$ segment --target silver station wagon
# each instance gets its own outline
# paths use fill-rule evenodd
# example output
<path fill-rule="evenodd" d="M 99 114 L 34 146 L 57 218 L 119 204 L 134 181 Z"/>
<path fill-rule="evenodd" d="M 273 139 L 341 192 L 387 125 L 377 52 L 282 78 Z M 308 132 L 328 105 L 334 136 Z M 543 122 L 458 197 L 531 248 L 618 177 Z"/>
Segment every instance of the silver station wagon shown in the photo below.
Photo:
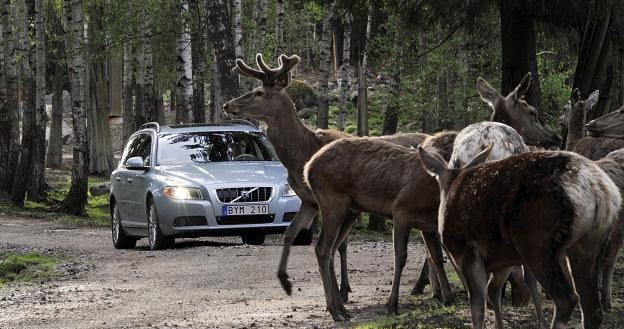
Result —
<path fill-rule="evenodd" d="M 299 209 L 300 201 L 287 183 L 287 171 L 277 159 L 273 147 L 263 133 L 250 123 L 242 120 L 235 120 L 218 124 L 197 124 L 160 126 L 156 123 L 146 123 L 129 138 L 117 169 L 112 173 L 110 202 L 113 246 L 118 249 L 133 248 L 139 238 L 148 237 L 150 250 L 173 248 L 175 237 L 241 235 L 244 244 L 263 244 L 266 234 L 282 234 Z M 312 231 L 307 231 L 297 237 L 300 244 L 311 244 Z"/>

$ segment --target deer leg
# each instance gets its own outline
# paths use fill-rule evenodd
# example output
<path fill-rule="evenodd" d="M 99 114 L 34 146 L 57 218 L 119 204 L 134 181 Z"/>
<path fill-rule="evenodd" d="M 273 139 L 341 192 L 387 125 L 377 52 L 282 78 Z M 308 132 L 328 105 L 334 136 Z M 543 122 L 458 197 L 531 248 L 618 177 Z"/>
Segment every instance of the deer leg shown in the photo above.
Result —
<path fill-rule="evenodd" d="M 504 325 L 502 317 L 501 297 L 501 293 L 507 279 L 512 269 L 511 267 L 507 267 L 493 272 L 491 277 L 487 285 L 488 298 L 495 313 L 496 329 L 504 329 Z"/>
<path fill-rule="evenodd" d="M 307 202 L 302 202 L 300 209 L 287 228 L 283 236 L 283 248 L 278 270 L 277 275 L 282 286 L 288 295 L 291 295 L 292 291 L 292 284 L 288 278 L 287 269 L 288 258 L 292 244 L 298 234 L 302 229 L 310 227 L 318 211 L 313 205 Z"/>
<path fill-rule="evenodd" d="M 336 277 L 332 275 L 331 262 L 332 255 L 335 250 L 335 245 L 339 235 L 342 224 L 348 214 L 348 209 L 350 203 L 348 199 L 328 195 L 327 207 L 323 206 L 324 203 L 319 200 L 320 209 L 322 221 L 322 226 L 315 250 L 325 294 L 327 309 L 330 313 L 334 321 L 349 321 L 349 315 L 343 312 L 344 308 L 340 300 L 336 281 Z"/>
<path fill-rule="evenodd" d="M 534 306 L 536 314 L 538 321 L 538 325 L 540 329 L 547 329 L 548 327 L 544 315 L 542 307 L 540 294 L 537 286 L 537 282 L 530 270 L 529 270 L 523 265 L 524 279 L 529 289 Z"/>
<path fill-rule="evenodd" d="M 350 232 L 358 217 L 360 213 L 353 213 L 353 212 L 348 215 L 349 217 L 346 223 L 341 228 L 341 234 L 338 239 L 338 251 L 340 255 L 341 270 L 340 293 L 341 299 L 344 304 L 348 301 L 348 296 L 351 290 L 348 274 L 347 253 L 348 238 L 347 237 L 348 233 Z M 343 233 L 343 228 L 346 224 L 348 225 L 348 229 L 344 233 L 344 237 L 342 237 Z"/>
<path fill-rule="evenodd" d="M 429 254 L 434 266 L 430 270 L 434 270 L 439 283 L 442 294 L 442 302 L 446 305 L 451 305 L 454 301 L 454 297 L 444 268 L 442 248 L 438 234 L 435 232 L 424 232 L 420 231 L 426 244 Z"/>
<path fill-rule="evenodd" d="M 418 279 L 411 293 L 411 295 L 423 294 L 424 292 L 425 287 L 430 283 L 429 272 L 429 264 L 430 260 L 428 256 L 427 256 L 424 261 L 422 267 L 419 278 Z"/>
<path fill-rule="evenodd" d="M 483 261 L 476 251 L 470 251 L 457 263 L 464 278 L 469 296 L 473 329 L 483 329 L 485 322 L 486 291 L 487 275 Z"/>
<path fill-rule="evenodd" d="M 584 329 L 598 329 L 603 319 L 603 315 L 598 288 L 598 260 L 601 252 L 601 248 L 600 244 L 586 243 L 582 245 L 578 244 L 569 249 L 569 261 L 576 290 L 579 296 L 580 304 L 582 312 L 583 326 Z"/>
<path fill-rule="evenodd" d="M 394 274 L 391 291 L 387 305 L 388 312 L 392 314 L 398 314 L 398 298 L 401 274 L 406 262 L 407 256 L 407 245 L 411 228 L 411 226 L 407 220 L 403 217 L 393 213 L 393 237 L 395 261 L 394 266 Z"/>
<path fill-rule="evenodd" d="M 333 265 L 335 257 L 336 246 L 338 246 L 338 250 L 345 243 L 354 223 L 357 218 L 358 213 L 349 213 L 346 218 L 344 222 L 341 226 L 337 239 L 334 245 L 334 249 L 332 252 L 331 266 L 330 268 L 331 272 L 331 276 L 333 280 L 334 289 L 338 296 L 341 298 L 336 302 L 338 306 L 342 313 L 350 317 L 350 313 L 346 309 L 344 306 L 343 289 L 350 289 L 347 276 L 346 283 L 341 271 L 341 281 L 340 290 L 338 289 L 338 285 L 336 281 L 335 271 Z M 346 257 L 343 265 L 342 256 L 341 257 L 341 265 L 342 269 L 346 272 L 347 271 L 346 262 Z"/>
<path fill-rule="evenodd" d="M 624 241 L 624 218 L 621 214 L 612 227 L 612 229 L 606 251 L 603 260 L 601 291 L 601 302 L 603 306 L 608 309 L 612 307 L 612 278 L 616 260 L 620 249 Z"/>

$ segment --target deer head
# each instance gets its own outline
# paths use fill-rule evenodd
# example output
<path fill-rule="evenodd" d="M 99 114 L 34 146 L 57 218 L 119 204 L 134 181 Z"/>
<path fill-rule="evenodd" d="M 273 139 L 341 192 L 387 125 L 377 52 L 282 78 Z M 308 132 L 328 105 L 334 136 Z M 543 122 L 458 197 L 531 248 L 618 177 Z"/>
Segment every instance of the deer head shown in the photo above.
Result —
<path fill-rule="evenodd" d="M 257 88 L 246 94 L 228 102 L 224 106 L 224 110 L 227 114 L 235 117 L 250 118 L 266 122 L 286 111 L 294 111 L 292 101 L 284 89 L 289 85 L 291 78 L 289 71 L 300 62 L 300 58 L 296 55 L 291 56 L 281 55 L 278 59 L 278 68 L 269 68 L 264 61 L 261 54 L 256 54 L 256 62 L 259 69 L 255 69 L 248 66 L 240 59 L 236 59 L 236 66 L 233 70 L 239 74 L 254 78 L 262 82 L 262 86 Z"/>
<path fill-rule="evenodd" d="M 527 145 L 539 146 L 548 148 L 555 147 L 559 147 L 561 141 L 561 137 L 543 123 L 539 117 L 536 109 L 525 101 L 524 97 L 529 89 L 530 84 L 531 74 L 527 73 L 515 89 L 504 97 L 483 78 L 478 78 L 477 82 L 479 93 L 482 99 L 492 107 L 494 111 L 490 120 L 507 124 L 516 130 L 523 137 L 524 141 Z"/>
<path fill-rule="evenodd" d="M 587 123 L 586 128 L 589 135 L 595 137 L 624 138 L 624 106 L 619 109 Z"/>
<path fill-rule="evenodd" d="M 577 87 L 573 93 L 570 101 L 564 106 L 564 110 L 562 114 L 559 119 L 561 126 L 567 128 L 569 125 L 570 120 L 571 110 L 573 106 L 581 97 L 580 92 Z M 587 110 L 592 110 L 597 103 L 599 99 L 599 90 L 596 90 L 589 95 L 585 102 L 586 102 Z"/>

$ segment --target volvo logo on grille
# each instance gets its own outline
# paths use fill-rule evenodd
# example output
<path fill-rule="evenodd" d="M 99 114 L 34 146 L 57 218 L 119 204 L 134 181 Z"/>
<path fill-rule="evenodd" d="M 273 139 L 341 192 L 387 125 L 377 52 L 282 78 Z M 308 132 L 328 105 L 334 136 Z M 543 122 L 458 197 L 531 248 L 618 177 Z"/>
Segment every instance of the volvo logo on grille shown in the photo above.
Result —
<path fill-rule="evenodd" d="M 248 200 L 250 197 L 251 191 L 242 191 L 240 197 L 244 200 Z"/>

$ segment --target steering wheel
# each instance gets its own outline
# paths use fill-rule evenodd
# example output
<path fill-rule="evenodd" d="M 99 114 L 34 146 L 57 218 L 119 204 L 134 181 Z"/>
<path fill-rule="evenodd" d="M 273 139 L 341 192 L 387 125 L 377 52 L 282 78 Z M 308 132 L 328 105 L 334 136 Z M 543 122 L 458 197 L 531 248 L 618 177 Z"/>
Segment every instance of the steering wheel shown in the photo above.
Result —
<path fill-rule="evenodd" d="M 255 155 L 249 154 L 241 154 L 237 156 L 232 160 L 239 161 L 248 161 L 259 160 Z"/>

